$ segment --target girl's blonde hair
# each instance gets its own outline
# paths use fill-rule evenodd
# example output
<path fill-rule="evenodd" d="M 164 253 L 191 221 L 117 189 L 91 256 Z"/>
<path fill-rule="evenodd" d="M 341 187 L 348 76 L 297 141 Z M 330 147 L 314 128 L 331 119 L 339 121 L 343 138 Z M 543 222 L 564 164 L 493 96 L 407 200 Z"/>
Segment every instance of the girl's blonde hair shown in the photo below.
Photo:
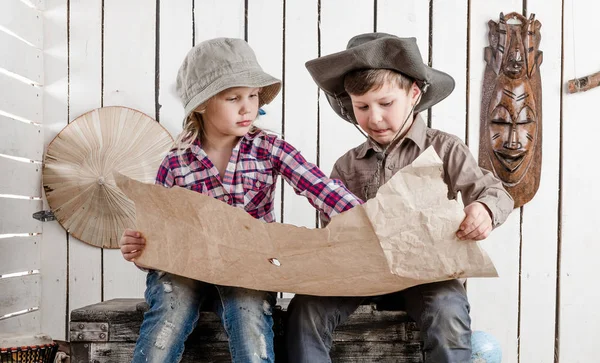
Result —
<path fill-rule="evenodd" d="M 172 149 L 181 153 L 190 147 L 196 139 L 200 138 L 201 141 L 204 136 L 204 122 L 203 115 L 206 111 L 208 105 L 217 95 L 215 95 L 202 104 L 191 113 L 185 121 L 182 132 L 179 135 L 174 142 Z M 249 132 L 253 133 L 261 129 L 253 124 L 259 116 L 257 115 L 253 122 Z M 225 92 L 226 90 L 221 92 Z"/>
<path fill-rule="evenodd" d="M 189 148 L 194 142 L 198 138 L 202 139 L 204 132 L 204 122 L 202 114 L 206 111 L 207 105 L 210 101 L 210 99 L 201 105 L 188 116 L 184 123 L 182 132 L 179 135 L 174 142 L 172 150 L 183 151 Z"/>

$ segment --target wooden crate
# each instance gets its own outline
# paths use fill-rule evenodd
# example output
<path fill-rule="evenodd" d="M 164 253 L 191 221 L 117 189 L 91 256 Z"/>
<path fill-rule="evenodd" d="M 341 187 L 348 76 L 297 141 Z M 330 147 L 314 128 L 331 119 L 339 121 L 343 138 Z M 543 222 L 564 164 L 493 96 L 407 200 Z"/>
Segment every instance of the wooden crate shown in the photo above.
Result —
<path fill-rule="evenodd" d="M 334 346 L 332 350 L 332 357 L 335 362 L 400 362 L 413 363 L 422 362 L 422 345 L 417 327 L 403 311 L 378 311 L 375 305 L 363 305 L 334 333 Z M 139 330 L 147 304 L 141 299 L 115 299 L 74 310 L 71 314 L 70 333 L 72 363 L 83 363 L 130 362 Z M 188 341 L 182 362 L 231 362 L 227 338 L 219 319 L 213 312 L 205 311 L 201 315 L 198 327 Z M 286 309 L 289 299 L 280 299 L 274 312 L 275 350 L 278 363 L 288 362 L 285 347 L 284 329 L 286 321 Z"/>

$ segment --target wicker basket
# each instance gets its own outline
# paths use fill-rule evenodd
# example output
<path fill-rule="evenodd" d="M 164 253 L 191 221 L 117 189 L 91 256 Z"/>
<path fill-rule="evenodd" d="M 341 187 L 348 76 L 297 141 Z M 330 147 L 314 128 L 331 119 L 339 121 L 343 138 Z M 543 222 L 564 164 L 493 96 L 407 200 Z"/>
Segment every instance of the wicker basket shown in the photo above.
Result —
<path fill-rule="evenodd" d="M 30 337 L 15 337 L 0 339 L 0 363 L 51 363 L 53 362 L 58 349 L 58 344 L 52 341 L 48 336 L 42 335 Z"/>

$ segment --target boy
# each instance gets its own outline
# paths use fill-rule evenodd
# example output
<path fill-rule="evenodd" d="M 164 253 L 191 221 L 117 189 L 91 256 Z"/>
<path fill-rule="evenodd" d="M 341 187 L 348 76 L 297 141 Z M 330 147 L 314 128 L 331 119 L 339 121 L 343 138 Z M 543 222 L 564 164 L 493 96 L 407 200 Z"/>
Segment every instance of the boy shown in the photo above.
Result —
<path fill-rule="evenodd" d="M 492 173 L 480 169 L 466 146 L 456 137 L 434 129 L 429 129 L 417 113 L 430 107 L 447 97 L 454 89 L 454 81 L 449 75 L 426 66 L 423 62 L 414 38 L 400 38 L 382 33 L 361 34 L 351 39 L 346 50 L 310 61 L 306 65 L 314 80 L 325 93 L 330 104 L 336 113 L 366 133 L 367 141 L 343 155 L 334 166 L 331 177 L 339 179 L 356 195 L 364 200 L 374 197 L 379 187 L 386 182 L 399 170 L 413 161 L 429 146 L 433 146 L 444 163 L 444 179 L 448 187 L 448 196 L 453 200 L 460 191 L 464 203 L 466 216 L 456 234 L 461 240 L 481 240 L 486 238 L 493 228 L 504 222 L 513 208 L 513 200 Z M 469 305 L 463 284 L 456 280 L 421 285 L 375 299 L 397 308 L 402 307 L 416 321 L 421 330 L 424 341 L 425 362 L 469 362 L 471 358 L 471 338 Z M 290 362 L 328 362 L 333 330 L 341 323 L 364 301 L 363 297 L 321 297 L 296 295 L 289 306 L 288 345 Z"/>

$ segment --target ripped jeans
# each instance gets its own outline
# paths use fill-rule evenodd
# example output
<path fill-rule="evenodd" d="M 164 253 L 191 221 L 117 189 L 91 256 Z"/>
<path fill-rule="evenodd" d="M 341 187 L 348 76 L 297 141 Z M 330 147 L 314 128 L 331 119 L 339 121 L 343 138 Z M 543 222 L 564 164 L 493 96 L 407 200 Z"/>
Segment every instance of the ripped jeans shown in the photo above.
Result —
<path fill-rule="evenodd" d="M 144 315 L 132 362 L 154 362 L 167 363 L 180 361 L 184 350 L 184 343 L 197 325 L 202 303 L 208 297 L 213 286 L 217 289 L 220 299 L 216 304 L 216 313 L 220 317 L 228 338 L 232 362 L 274 362 L 272 309 L 276 299 L 274 293 L 231 287 L 219 286 L 167 273 L 152 270 L 147 274 L 145 298 L 150 307 Z"/>

